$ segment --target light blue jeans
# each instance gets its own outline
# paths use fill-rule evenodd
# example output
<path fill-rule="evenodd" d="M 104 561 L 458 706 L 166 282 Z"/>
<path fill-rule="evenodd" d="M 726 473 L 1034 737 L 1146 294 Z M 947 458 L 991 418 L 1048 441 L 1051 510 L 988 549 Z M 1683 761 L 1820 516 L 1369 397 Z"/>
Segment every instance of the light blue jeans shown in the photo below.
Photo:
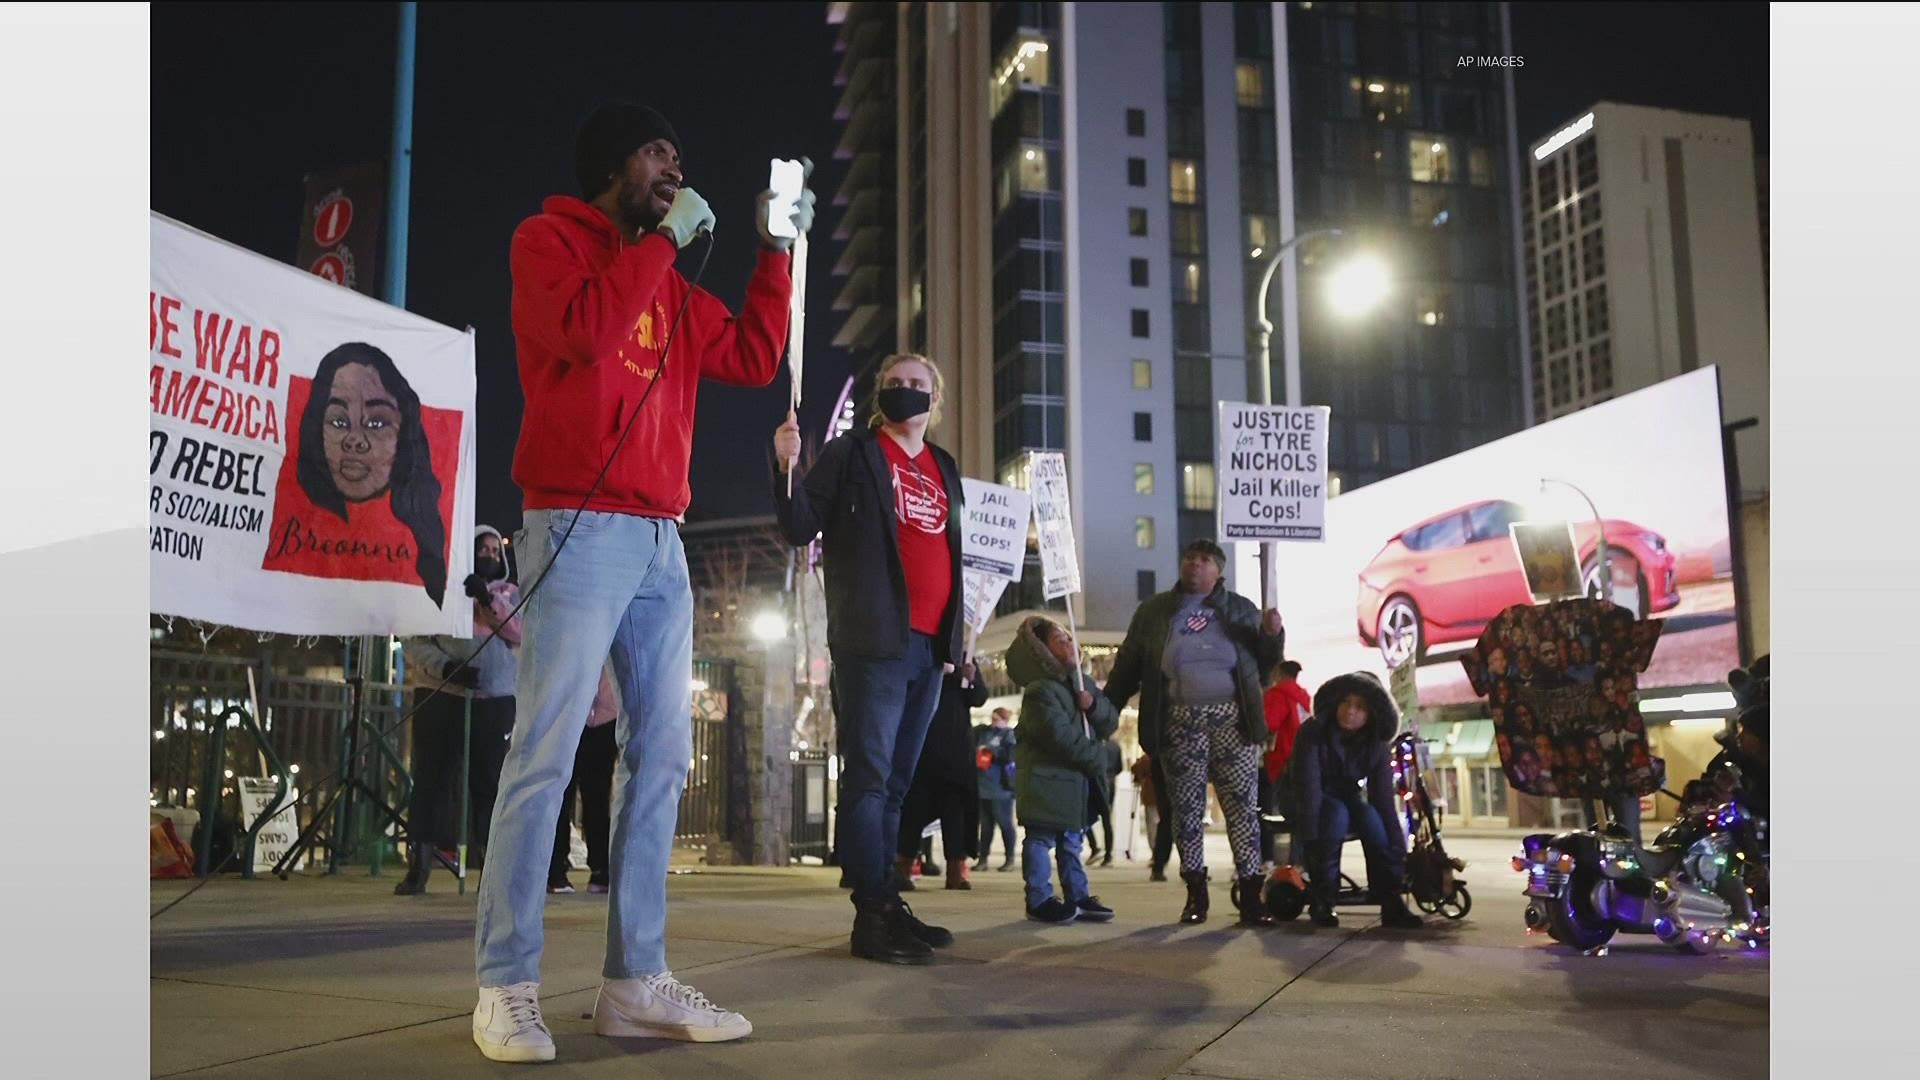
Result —
<path fill-rule="evenodd" d="M 553 847 L 554 825 L 605 661 L 610 657 L 620 693 L 609 861 L 608 940 L 603 975 L 616 979 L 645 977 L 665 970 L 666 879 L 679 802 L 691 761 L 692 600 L 683 544 L 674 521 L 606 512 L 582 511 L 563 552 L 553 554 L 576 512 L 530 510 L 514 547 L 523 586 L 531 586 L 551 562 L 553 567 L 522 612 L 524 633 L 519 662 L 519 712 L 501 775 L 479 895 L 476 925 L 477 972 L 480 986 L 500 986 L 540 980 L 546 881 Z"/>
<path fill-rule="evenodd" d="M 1063 899 L 1071 907 L 1089 896 L 1089 886 L 1080 857 L 1084 835 L 1083 830 L 1063 831 L 1039 829 L 1030 826 L 1025 829 L 1023 852 L 1023 873 L 1025 884 L 1026 903 L 1029 910 L 1036 908 L 1053 896 L 1052 877 L 1053 863 L 1057 861 Z"/>

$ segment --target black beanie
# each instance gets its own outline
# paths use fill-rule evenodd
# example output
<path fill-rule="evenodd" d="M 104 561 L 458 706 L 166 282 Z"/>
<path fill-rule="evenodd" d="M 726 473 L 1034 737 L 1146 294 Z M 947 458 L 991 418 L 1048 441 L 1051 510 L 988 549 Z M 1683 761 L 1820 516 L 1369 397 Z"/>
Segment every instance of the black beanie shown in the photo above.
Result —
<path fill-rule="evenodd" d="M 657 139 L 665 139 L 682 152 L 679 137 L 665 117 L 654 109 L 629 103 L 612 103 L 599 108 L 582 124 L 576 140 L 576 178 L 584 198 L 591 199 L 605 191 L 614 175 L 620 171 L 630 155 L 641 147 Z"/>

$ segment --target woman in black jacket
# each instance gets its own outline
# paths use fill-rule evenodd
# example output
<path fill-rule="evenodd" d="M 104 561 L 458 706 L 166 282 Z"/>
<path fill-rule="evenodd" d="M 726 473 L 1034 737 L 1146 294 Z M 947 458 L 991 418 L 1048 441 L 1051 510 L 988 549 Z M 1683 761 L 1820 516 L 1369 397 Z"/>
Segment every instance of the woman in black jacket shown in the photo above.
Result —
<path fill-rule="evenodd" d="M 1290 764 L 1296 808 L 1295 842 L 1303 845 L 1311 877 L 1310 916 L 1316 926 L 1338 926 L 1332 905 L 1338 890 L 1342 846 L 1350 830 L 1360 838 L 1365 856 L 1369 890 L 1380 904 L 1382 925 L 1392 928 L 1420 928 L 1423 920 L 1406 908 L 1402 895 L 1406 873 L 1405 837 L 1396 806 L 1389 745 L 1398 727 L 1398 714 L 1389 694 L 1374 675 L 1363 671 L 1336 677 L 1321 686 L 1315 696 L 1313 715 L 1297 732 Z M 1359 789 L 1363 780 L 1367 788 L 1364 799 Z"/>
<path fill-rule="evenodd" d="M 964 518 L 962 486 L 953 457 L 924 438 L 938 418 L 942 377 L 922 355 L 896 354 L 881 362 L 869 428 L 827 442 L 806 476 L 789 490 L 785 475 L 798 461 L 801 436 L 793 413 L 775 434 L 777 516 L 788 541 L 798 547 L 822 537 L 829 643 L 840 702 L 840 748 L 847 762 L 840 778 L 840 856 L 853 890 L 856 913 L 850 949 L 858 957 L 897 963 L 927 963 L 933 948 L 952 944 L 950 932 L 921 923 L 900 899 L 891 871 L 902 809 L 944 680 L 961 658 L 962 605 L 960 524 Z"/>

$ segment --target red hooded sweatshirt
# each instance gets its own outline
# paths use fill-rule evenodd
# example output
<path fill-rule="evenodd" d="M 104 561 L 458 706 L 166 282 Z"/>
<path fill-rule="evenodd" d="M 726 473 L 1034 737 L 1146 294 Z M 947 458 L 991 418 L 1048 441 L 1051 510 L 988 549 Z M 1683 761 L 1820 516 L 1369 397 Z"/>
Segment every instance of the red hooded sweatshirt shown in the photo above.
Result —
<path fill-rule="evenodd" d="M 775 378 L 788 336 L 790 255 L 762 249 L 738 318 L 708 292 L 692 287 L 673 266 L 678 251 L 670 238 L 655 231 L 629 244 L 601 211 L 576 197 L 555 196 L 516 230 L 511 244 L 512 318 L 525 410 L 511 476 L 522 489 L 525 509 L 575 509 L 580 506 L 661 367 L 661 349 L 690 288 L 694 293 L 672 338 L 663 384 L 652 393 L 587 509 L 678 520 L 691 501 L 688 476 L 698 383 L 703 377 L 738 386 L 764 387 Z"/>

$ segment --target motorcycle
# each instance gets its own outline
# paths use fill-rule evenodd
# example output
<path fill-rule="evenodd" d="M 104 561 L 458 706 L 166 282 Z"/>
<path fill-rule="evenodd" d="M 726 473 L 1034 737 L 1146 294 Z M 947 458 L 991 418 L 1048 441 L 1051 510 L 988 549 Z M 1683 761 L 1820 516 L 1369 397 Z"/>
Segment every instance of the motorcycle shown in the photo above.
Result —
<path fill-rule="evenodd" d="M 1625 830 L 1613 825 L 1559 834 L 1535 834 L 1524 837 L 1522 853 L 1511 860 L 1516 871 L 1526 874 L 1528 932 L 1544 930 L 1556 941 L 1587 953 L 1603 947 L 1619 932 L 1650 934 L 1665 944 L 1697 954 L 1711 953 L 1725 943 L 1742 942 L 1755 950 L 1768 940 L 1770 929 L 1767 884 L 1768 865 L 1766 823 L 1735 797 L 1693 806 L 1648 845 L 1636 847 Z M 1738 771 L 1728 766 L 1722 789 L 1738 789 Z"/>

